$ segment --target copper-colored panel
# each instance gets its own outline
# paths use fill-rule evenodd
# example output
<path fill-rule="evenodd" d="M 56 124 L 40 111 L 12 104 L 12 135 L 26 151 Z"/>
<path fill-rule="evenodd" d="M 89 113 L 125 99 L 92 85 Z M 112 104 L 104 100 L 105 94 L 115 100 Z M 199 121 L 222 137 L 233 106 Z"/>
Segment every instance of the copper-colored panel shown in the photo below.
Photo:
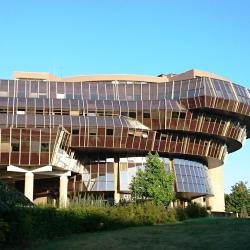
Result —
<path fill-rule="evenodd" d="M 72 136 L 71 145 L 73 147 L 79 147 L 80 146 L 79 143 L 79 135 L 74 135 L 76 136 Z"/>
<path fill-rule="evenodd" d="M 33 165 L 39 165 L 39 154 L 37 153 L 31 153 L 31 162 L 29 162 Z"/>
<path fill-rule="evenodd" d="M 128 136 L 127 139 L 126 148 L 132 148 L 133 141 L 134 137 L 132 136 Z"/>
<path fill-rule="evenodd" d="M 21 153 L 21 160 L 20 164 L 23 165 L 28 165 L 29 163 L 29 153 Z"/>
<path fill-rule="evenodd" d="M 17 165 L 19 164 L 19 152 L 11 152 L 11 157 L 10 164 Z"/>
<path fill-rule="evenodd" d="M 41 153 L 40 156 L 40 164 L 46 164 L 44 165 L 49 164 L 49 157 L 48 153 Z"/>

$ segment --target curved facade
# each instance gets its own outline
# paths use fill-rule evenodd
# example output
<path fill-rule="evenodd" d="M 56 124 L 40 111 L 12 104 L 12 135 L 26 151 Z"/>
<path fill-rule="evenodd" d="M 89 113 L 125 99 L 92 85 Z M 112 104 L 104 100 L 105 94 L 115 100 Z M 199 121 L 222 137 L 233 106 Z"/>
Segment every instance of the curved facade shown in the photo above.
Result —
<path fill-rule="evenodd" d="M 35 178 L 35 197 L 58 187 L 57 180 L 60 176 L 60 199 L 64 200 L 66 191 L 102 192 L 113 195 L 118 200 L 129 193 L 128 186 L 137 169 L 143 168 L 147 152 L 158 152 L 165 162 L 166 168 L 170 168 L 176 175 L 175 187 L 178 198 L 184 201 L 204 196 L 213 210 L 223 211 L 223 203 L 217 201 L 224 200 L 223 183 L 218 183 L 214 168 L 220 171 L 227 154 L 240 149 L 245 139 L 249 137 L 250 117 L 250 91 L 222 77 L 206 72 L 192 70 L 178 75 L 171 74 L 154 77 L 146 76 L 120 75 L 88 76 L 61 78 L 41 73 L 16 73 L 13 80 L 0 80 L 0 158 L 1 178 L 16 183 L 25 179 L 24 186 L 26 195 L 32 200 L 34 193 L 28 194 Z"/>

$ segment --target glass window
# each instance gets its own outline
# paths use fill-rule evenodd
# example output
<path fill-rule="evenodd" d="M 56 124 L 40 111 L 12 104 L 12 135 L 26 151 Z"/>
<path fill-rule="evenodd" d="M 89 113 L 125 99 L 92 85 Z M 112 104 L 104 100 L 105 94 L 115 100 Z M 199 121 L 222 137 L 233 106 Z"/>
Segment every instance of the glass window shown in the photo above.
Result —
<path fill-rule="evenodd" d="M 108 100 L 114 100 L 114 91 L 113 86 L 114 88 L 114 84 L 106 84 L 107 99 Z"/>
<path fill-rule="evenodd" d="M 69 112 L 70 116 L 79 116 L 80 115 L 80 111 L 78 110 L 73 110 L 75 111 L 71 111 Z"/>
<path fill-rule="evenodd" d="M 89 135 L 96 135 L 97 133 L 97 128 L 95 127 L 89 127 Z"/>
<path fill-rule="evenodd" d="M 141 100 L 141 85 L 140 84 L 136 84 L 135 86 L 134 84 L 134 100 Z"/>
<path fill-rule="evenodd" d="M 79 133 L 79 129 L 77 128 L 73 128 L 72 131 L 73 136 L 74 135 L 78 135 Z"/>
<path fill-rule="evenodd" d="M 157 84 L 153 83 L 150 83 L 149 87 L 150 85 L 150 100 L 154 100 L 158 99 L 158 97 Z"/>
<path fill-rule="evenodd" d="M 7 94 L 8 90 L 8 80 L 1 80 L 0 83 L 0 92 L 6 92 Z"/>
<path fill-rule="evenodd" d="M 133 85 L 131 84 L 127 84 L 126 87 L 127 100 L 133 100 Z"/>
<path fill-rule="evenodd" d="M 181 112 L 179 117 L 182 119 L 185 119 L 186 115 L 186 113 Z"/>
<path fill-rule="evenodd" d="M 137 119 L 136 118 L 136 112 L 129 112 L 129 117 Z"/>
<path fill-rule="evenodd" d="M 84 99 L 90 99 L 89 87 L 89 83 L 83 83 L 82 86 L 82 95 Z"/>
<path fill-rule="evenodd" d="M 39 152 L 40 143 L 37 141 L 31 141 L 31 152 L 37 153 L 38 152 Z"/>
<path fill-rule="evenodd" d="M 150 118 L 150 113 L 148 112 L 144 112 L 143 114 L 143 118 Z"/>
<path fill-rule="evenodd" d="M 121 112 L 121 116 L 128 116 L 128 112 Z"/>
<path fill-rule="evenodd" d="M 179 112 L 172 112 L 172 118 L 179 118 Z"/>
<path fill-rule="evenodd" d="M 106 129 L 106 135 L 113 135 L 113 129 Z"/>
<path fill-rule="evenodd" d="M 66 95 L 67 98 L 73 98 L 73 88 L 72 83 L 65 83 Z"/>
<path fill-rule="evenodd" d="M 78 82 L 73 84 L 74 88 L 74 98 L 77 99 L 81 99 L 82 98 L 81 95 L 81 90 L 82 92 L 81 88 L 81 84 L 82 83 Z"/>
<path fill-rule="evenodd" d="M 19 143 L 11 143 L 12 151 L 17 151 L 18 152 L 20 147 Z"/>
<path fill-rule="evenodd" d="M 64 87 L 64 83 L 62 82 L 57 82 L 57 94 L 65 94 Z"/>
<path fill-rule="evenodd" d="M 118 89 L 119 100 L 126 100 L 126 89 L 125 84 L 120 83 L 117 85 Z"/>
<path fill-rule="evenodd" d="M 49 152 L 49 143 L 41 143 L 41 152 Z"/>

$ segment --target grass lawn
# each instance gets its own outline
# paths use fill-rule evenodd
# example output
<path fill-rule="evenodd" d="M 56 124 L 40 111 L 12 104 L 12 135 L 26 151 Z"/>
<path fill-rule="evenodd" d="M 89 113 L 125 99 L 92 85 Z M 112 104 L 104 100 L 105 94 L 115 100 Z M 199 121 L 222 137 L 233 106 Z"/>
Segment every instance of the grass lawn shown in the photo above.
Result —
<path fill-rule="evenodd" d="M 30 249 L 41 250 L 57 250 L 85 249 L 105 250 L 138 249 L 158 249 L 204 249 L 231 249 L 250 249 L 250 219 L 237 219 L 215 218 L 206 218 L 200 219 L 189 220 L 179 224 L 161 225 L 154 226 L 134 227 L 119 230 L 109 231 L 103 231 L 92 233 L 87 233 L 69 236 L 69 237 L 65 239 L 55 240 L 33 245 Z"/>

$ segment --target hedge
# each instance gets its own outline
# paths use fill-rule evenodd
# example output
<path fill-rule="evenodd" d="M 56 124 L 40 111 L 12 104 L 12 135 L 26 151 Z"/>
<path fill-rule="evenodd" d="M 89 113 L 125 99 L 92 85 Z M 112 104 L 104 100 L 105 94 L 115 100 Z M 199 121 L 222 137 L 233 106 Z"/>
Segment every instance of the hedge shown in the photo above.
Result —
<path fill-rule="evenodd" d="M 6 246 L 14 243 L 19 246 L 25 246 L 32 240 L 47 240 L 65 237 L 73 233 L 81 233 L 100 230 L 109 230 L 132 226 L 146 225 L 163 224 L 174 222 L 177 220 L 181 220 L 187 217 L 187 215 L 183 209 L 177 209 L 169 208 L 167 209 L 163 206 L 156 206 L 149 202 L 144 204 L 128 204 L 116 207 L 91 207 L 81 208 L 59 209 L 48 207 L 16 207 L 7 211 L 2 214 L 2 223 L 5 223 L 2 231 L 0 222 L 0 236 L 2 232 L 2 241 Z"/>

